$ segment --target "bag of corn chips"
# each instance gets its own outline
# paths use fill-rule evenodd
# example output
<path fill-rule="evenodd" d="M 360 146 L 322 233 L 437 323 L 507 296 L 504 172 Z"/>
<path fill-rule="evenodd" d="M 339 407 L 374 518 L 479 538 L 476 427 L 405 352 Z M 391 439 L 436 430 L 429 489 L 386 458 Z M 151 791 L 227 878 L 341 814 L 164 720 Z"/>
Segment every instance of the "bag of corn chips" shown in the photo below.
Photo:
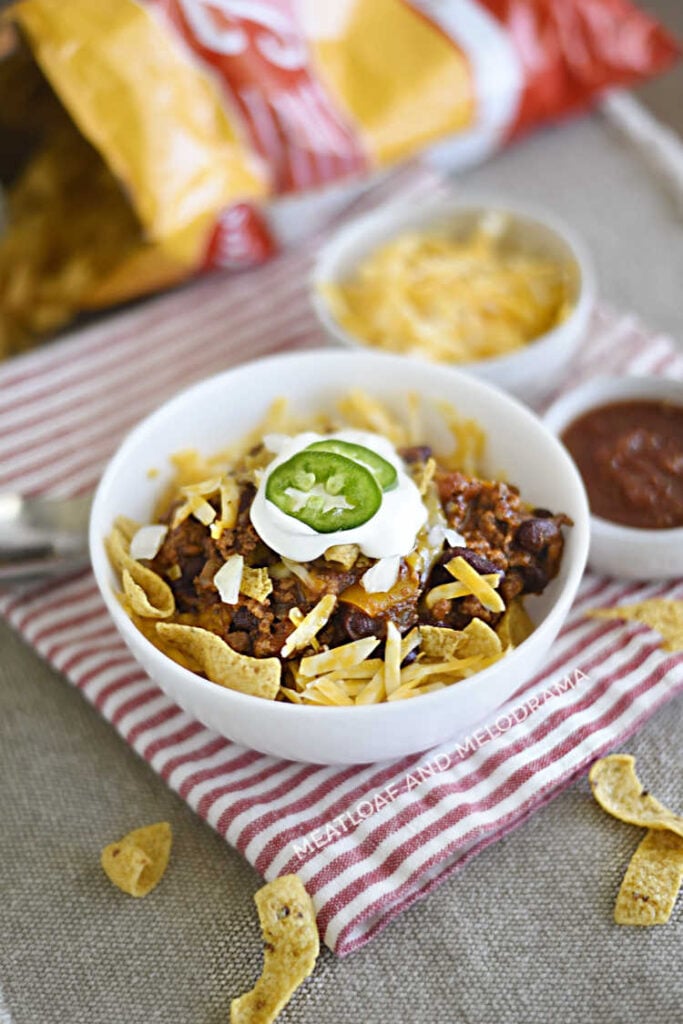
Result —
<path fill-rule="evenodd" d="M 349 185 L 426 147 L 437 147 L 440 158 L 455 167 L 480 159 L 539 121 L 577 110 L 607 85 L 626 84 L 665 68 L 675 59 L 676 46 L 659 26 L 625 0 L 280 0 L 22 0 L 8 9 L 0 35 L 0 177 L 10 182 L 6 201 L 8 226 L 0 244 L 0 355 L 22 348 L 33 336 L 55 330 L 80 310 L 114 304 L 169 285 L 209 268 L 243 266 L 264 261 L 291 232 L 292 221 L 310 224 L 310 214 L 286 217 L 287 202 L 305 192 L 314 202 L 324 188 L 328 209 L 331 189 L 345 196 Z"/>

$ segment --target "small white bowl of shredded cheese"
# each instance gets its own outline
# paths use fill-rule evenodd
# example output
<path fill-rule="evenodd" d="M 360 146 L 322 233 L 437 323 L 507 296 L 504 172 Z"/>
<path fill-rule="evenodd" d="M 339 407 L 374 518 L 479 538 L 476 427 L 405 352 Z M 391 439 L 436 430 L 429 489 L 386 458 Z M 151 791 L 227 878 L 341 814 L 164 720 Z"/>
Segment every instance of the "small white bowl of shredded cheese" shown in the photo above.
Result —
<path fill-rule="evenodd" d="M 311 279 L 311 301 L 330 341 L 349 347 L 363 347 L 457 366 L 532 403 L 554 389 L 586 331 L 595 297 L 595 279 L 591 259 L 580 237 L 553 215 L 514 203 L 483 200 L 472 202 L 449 198 L 415 206 L 390 205 L 345 224 L 320 251 Z"/>

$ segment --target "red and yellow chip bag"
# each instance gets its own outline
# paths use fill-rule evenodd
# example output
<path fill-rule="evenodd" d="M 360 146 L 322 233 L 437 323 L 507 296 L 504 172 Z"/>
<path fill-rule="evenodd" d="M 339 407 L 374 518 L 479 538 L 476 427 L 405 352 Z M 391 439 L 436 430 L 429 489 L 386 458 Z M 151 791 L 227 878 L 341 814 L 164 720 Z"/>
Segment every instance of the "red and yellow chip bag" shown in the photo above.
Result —
<path fill-rule="evenodd" d="M 270 215 L 270 199 L 309 192 L 313 203 L 320 188 L 355 180 L 427 147 L 436 147 L 452 167 L 483 158 L 513 136 L 545 119 L 581 109 L 606 85 L 627 84 L 665 68 L 675 59 L 676 45 L 656 23 L 625 0 L 302 0 L 68 0 L 20 0 L 5 15 L 23 43 L 0 64 L 23 61 L 22 88 L 8 87 L 13 75 L 0 73 L 0 127 L 15 133 L 36 118 L 33 154 L 8 193 L 9 228 L 0 246 L 0 354 L 20 347 L 31 335 L 56 328 L 80 309 L 111 304 L 167 286 L 206 268 L 246 266 L 267 259 L 278 247 L 278 220 Z M 35 88 L 27 86 L 26 50 L 32 55 Z M 36 99 L 51 90 L 60 103 L 38 105 Z"/>

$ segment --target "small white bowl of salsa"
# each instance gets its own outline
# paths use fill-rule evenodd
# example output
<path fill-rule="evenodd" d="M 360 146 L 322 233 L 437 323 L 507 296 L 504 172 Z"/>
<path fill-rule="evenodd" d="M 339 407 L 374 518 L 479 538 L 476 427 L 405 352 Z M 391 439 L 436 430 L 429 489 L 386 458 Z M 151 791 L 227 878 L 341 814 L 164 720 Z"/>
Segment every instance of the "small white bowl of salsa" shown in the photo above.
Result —
<path fill-rule="evenodd" d="M 584 480 L 591 511 L 591 535 L 589 565 L 598 572 L 633 579 L 674 578 L 683 576 L 683 382 L 663 377 L 596 377 L 556 401 L 547 412 L 544 421 L 566 446 Z"/>

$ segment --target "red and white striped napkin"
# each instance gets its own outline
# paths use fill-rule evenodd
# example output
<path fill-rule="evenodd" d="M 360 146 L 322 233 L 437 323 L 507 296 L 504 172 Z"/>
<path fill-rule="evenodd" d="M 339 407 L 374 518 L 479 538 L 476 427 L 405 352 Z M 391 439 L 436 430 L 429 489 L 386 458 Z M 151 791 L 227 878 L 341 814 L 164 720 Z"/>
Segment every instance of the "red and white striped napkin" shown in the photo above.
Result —
<path fill-rule="evenodd" d="M 0 611 L 36 650 L 75 685 L 177 792 L 266 877 L 296 870 L 313 896 L 324 941 L 341 956 L 364 944 L 400 912 L 551 798 L 596 756 L 620 743 L 665 701 L 683 689 L 683 654 L 662 653 L 657 635 L 638 624 L 586 619 L 584 609 L 659 596 L 683 597 L 683 583 L 628 583 L 586 575 L 574 608 L 544 670 L 482 729 L 420 756 L 361 768 L 318 767 L 283 761 L 239 748 L 199 724 L 174 704 L 139 669 L 120 640 L 100 600 L 92 575 L 87 571 L 71 578 L 0 596 Z M 69 494 L 94 486 L 105 461 L 129 427 L 180 387 L 245 359 L 321 342 L 305 291 L 313 244 L 245 275 L 209 278 L 85 329 L 70 338 L 0 368 L 0 488 Z M 683 378 L 683 358 L 669 339 L 646 332 L 634 318 L 599 309 L 566 387 L 595 372 L 658 373 Z M 438 185 L 405 173 L 378 190 L 413 202 Z"/>

